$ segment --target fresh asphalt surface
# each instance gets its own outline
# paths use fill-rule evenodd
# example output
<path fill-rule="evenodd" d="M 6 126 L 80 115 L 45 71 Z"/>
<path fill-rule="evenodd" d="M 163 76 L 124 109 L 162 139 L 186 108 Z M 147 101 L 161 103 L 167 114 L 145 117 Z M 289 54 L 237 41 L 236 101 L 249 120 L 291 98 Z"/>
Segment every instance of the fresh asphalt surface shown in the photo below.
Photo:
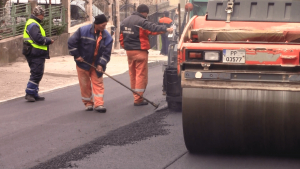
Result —
<path fill-rule="evenodd" d="M 162 71 L 160 63 L 150 64 L 149 71 L 149 84 L 144 97 L 156 103 L 161 103 L 160 111 L 155 112 L 152 105 L 133 107 L 133 98 L 131 92 L 109 78 L 104 78 L 105 92 L 105 105 L 108 109 L 107 113 L 86 112 L 82 103 L 78 84 L 43 94 L 47 99 L 42 102 L 28 103 L 22 98 L 12 100 L 0 104 L 0 169 L 41 169 L 45 168 L 52 169 L 64 168 L 99 169 L 113 168 L 128 169 L 157 168 L 180 169 L 185 168 L 234 169 L 248 168 L 259 169 L 271 168 L 278 169 L 300 169 L 300 160 L 296 158 L 233 156 L 207 155 L 199 155 L 191 154 L 186 150 L 183 138 L 181 112 L 174 112 L 163 108 L 165 104 L 161 91 L 162 81 Z M 129 76 L 127 72 L 113 77 L 129 86 Z"/>

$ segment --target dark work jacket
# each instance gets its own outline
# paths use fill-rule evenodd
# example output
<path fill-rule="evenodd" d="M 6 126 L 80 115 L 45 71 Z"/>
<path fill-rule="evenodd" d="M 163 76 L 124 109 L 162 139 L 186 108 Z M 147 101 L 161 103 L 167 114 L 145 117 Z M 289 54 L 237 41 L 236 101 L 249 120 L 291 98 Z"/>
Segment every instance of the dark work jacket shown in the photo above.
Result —
<path fill-rule="evenodd" d="M 28 33 L 30 37 L 34 42 L 35 43 L 39 45 L 50 45 L 51 43 L 51 39 L 46 37 L 43 37 L 41 34 L 41 32 L 38 24 L 34 23 L 31 23 L 31 24 L 27 26 L 26 32 Z M 30 55 L 27 57 L 32 58 L 44 58 L 49 59 L 49 46 L 47 51 L 45 50 L 43 50 L 32 47 L 32 49 Z M 31 15 L 31 18 L 35 20 L 39 23 L 42 21 L 33 15 Z"/>
<path fill-rule="evenodd" d="M 74 56 L 74 60 L 75 59 L 81 56 L 85 61 L 91 64 L 93 63 L 94 53 L 96 46 L 96 36 L 94 28 L 94 24 L 91 24 L 81 27 L 69 38 L 68 42 L 68 46 L 70 55 Z M 102 65 L 103 71 L 105 71 L 106 70 L 106 66 L 110 59 L 113 41 L 112 37 L 105 29 L 102 33 L 102 39 L 99 46 L 98 53 L 95 60 L 94 66 Z M 79 62 L 75 60 L 76 63 L 79 68 L 89 71 L 91 67 L 87 64 L 83 62 Z M 97 73 L 98 77 L 102 77 L 102 73 Z"/>
<path fill-rule="evenodd" d="M 120 42 L 122 47 L 126 50 L 146 50 L 150 49 L 149 37 L 147 36 L 151 35 L 155 35 L 164 33 L 167 31 L 167 27 L 164 25 L 158 25 L 149 21 L 142 15 L 138 12 L 134 12 L 131 16 L 127 17 L 125 20 L 124 19 L 120 25 Z"/>

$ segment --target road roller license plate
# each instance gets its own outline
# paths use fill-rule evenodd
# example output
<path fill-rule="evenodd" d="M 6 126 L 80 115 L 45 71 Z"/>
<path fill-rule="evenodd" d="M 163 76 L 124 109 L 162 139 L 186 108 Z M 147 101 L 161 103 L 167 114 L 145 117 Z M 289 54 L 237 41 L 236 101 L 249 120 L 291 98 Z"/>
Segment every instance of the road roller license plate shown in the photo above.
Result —
<path fill-rule="evenodd" d="M 245 63 L 245 50 L 232 50 L 224 49 L 223 52 L 223 63 Z"/>

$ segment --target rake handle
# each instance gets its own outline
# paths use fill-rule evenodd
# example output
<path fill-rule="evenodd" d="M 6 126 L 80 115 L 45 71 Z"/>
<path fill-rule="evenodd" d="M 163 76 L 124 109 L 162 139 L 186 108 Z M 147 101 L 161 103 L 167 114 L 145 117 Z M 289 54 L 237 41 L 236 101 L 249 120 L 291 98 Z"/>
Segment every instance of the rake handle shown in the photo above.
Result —
<path fill-rule="evenodd" d="M 97 72 L 102 73 L 104 74 L 118 83 L 129 90 L 136 94 L 144 99 L 149 103 L 155 107 L 157 110 L 158 106 L 158 105 L 150 101 L 144 97 L 142 96 L 138 93 L 125 85 L 111 76 L 104 72 L 102 72 L 98 71 L 96 67 L 93 65 L 83 60 L 83 62 L 94 68 Z"/>

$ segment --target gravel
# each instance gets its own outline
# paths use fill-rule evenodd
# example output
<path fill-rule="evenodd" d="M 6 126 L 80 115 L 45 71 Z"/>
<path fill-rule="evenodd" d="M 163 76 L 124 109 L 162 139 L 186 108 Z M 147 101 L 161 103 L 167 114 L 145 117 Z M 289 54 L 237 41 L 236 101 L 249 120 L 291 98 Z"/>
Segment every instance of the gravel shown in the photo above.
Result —
<path fill-rule="evenodd" d="M 169 111 L 165 107 L 152 114 L 137 121 L 127 125 L 119 128 L 108 133 L 104 136 L 99 137 L 92 141 L 83 145 L 73 149 L 63 154 L 53 158 L 30 169 L 50 169 L 69 168 L 67 167 L 74 168 L 78 167 L 71 164 L 71 161 L 76 161 L 81 160 L 87 157 L 92 154 L 99 152 L 103 147 L 108 146 L 120 146 L 128 144 L 134 144 L 140 141 L 145 140 L 149 138 L 169 134 L 169 130 L 164 128 L 169 125 L 164 122 L 164 118 L 168 115 Z"/>

